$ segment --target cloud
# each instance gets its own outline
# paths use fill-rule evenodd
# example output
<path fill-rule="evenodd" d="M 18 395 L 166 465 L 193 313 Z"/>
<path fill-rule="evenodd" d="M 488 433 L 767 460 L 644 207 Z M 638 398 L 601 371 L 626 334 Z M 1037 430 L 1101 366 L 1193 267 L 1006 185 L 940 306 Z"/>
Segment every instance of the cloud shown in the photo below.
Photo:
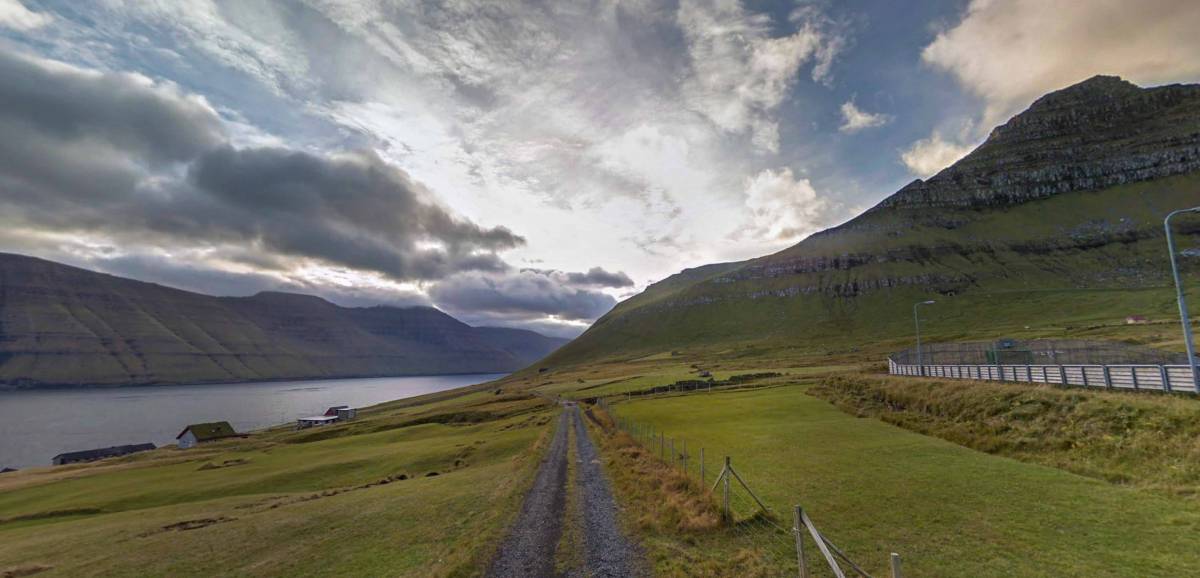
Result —
<path fill-rule="evenodd" d="M 193 213 L 173 220 L 170 229 L 237 237 L 240 242 L 256 242 L 268 249 L 289 255 L 314 257 L 353 268 L 383 273 L 395 279 L 436 279 L 461 270 L 502 270 L 507 267 L 494 253 L 522 245 L 525 240 L 503 227 L 486 229 L 456 217 L 425 199 L 431 195 L 402 171 L 387 164 L 371 151 L 359 151 L 326 157 L 278 148 L 241 149 L 223 147 L 205 155 L 192 164 L 189 181 L 204 194 L 209 215 Z"/>
<path fill-rule="evenodd" d="M 555 270 L 528 268 L 522 270 L 547 276 L 561 283 L 566 284 L 585 287 L 622 288 L 635 286 L 633 280 L 623 272 L 610 272 L 600 267 L 593 267 L 586 272 L 566 272 Z"/>
<path fill-rule="evenodd" d="M 928 138 L 919 140 L 915 142 L 901 154 L 901 160 L 912 174 L 925 178 L 935 174 L 962 158 L 974 149 L 974 145 L 963 144 L 945 139 L 940 132 L 935 132 Z"/>
<path fill-rule="evenodd" d="M 5 122 L 4 133 L 7 140 L 24 133 L 38 133 L 40 139 L 68 145 L 79 143 L 121 149 L 148 163 L 158 164 L 188 160 L 222 142 L 224 138 L 219 116 L 202 97 L 184 94 L 172 83 L 157 83 L 142 75 L 123 73 L 105 73 L 73 67 L 59 62 L 34 58 L 7 51 L 0 52 L 0 121 Z"/>
<path fill-rule="evenodd" d="M 1196 30 L 1200 28 L 1200 4 L 1192 0 L 1141 0 L 1136 2 L 1056 0 L 973 0 L 959 23 L 943 31 L 922 51 L 923 62 L 952 74 L 962 85 L 985 101 L 983 129 L 988 129 L 1011 116 L 1043 94 L 1099 74 L 1118 75 L 1141 85 L 1200 80 L 1200 44 L 1195 41 Z"/>
<path fill-rule="evenodd" d="M 807 178 L 797 179 L 789 167 L 779 170 L 764 170 L 745 182 L 746 205 L 751 215 L 745 229 L 736 234 L 741 238 L 748 236 L 760 238 L 772 242 L 794 242 L 830 224 L 831 219 L 835 217 L 838 207 L 824 196 L 820 196 Z"/>
<path fill-rule="evenodd" d="M 854 133 L 865 129 L 883 126 L 891 122 L 892 118 L 890 115 L 866 112 L 858 108 L 852 100 L 843 103 L 841 107 L 841 112 L 843 119 L 843 123 L 839 126 L 839 131 L 845 133 Z"/>
<path fill-rule="evenodd" d="M 428 293 L 438 305 L 454 315 L 470 316 L 485 312 L 489 315 L 507 316 L 522 319 L 534 319 L 548 316 L 559 319 L 591 321 L 608 312 L 616 303 L 612 296 L 594 290 L 564 286 L 555 279 L 553 273 L 526 269 L 510 274 L 491 275 L 478 273 L 466 273 L 447 278 L 433 285 Z"/>
<path fill-rule="evenodd" d="M 20 31 L 32 30 L 43 26 L 51 21 L 52 17 L 46 14 L 28 10 L 19 0 L 0 0 L 0 26 Z"/>
<path fill-rule="evenodd" d="M 747 12 L 740 2 L 695 0 L 680 2 L 676 20 L 685 38 L 692 73 L 683 83 L 683 98 L 688 107 L 702 114 L 723 131 L 734 133 L 750 132 L 754 144 L 765 151 L 778 151 L 778 125 L 771 114 L 788 93 L 801 66 L 813 61 L 812 78 L 818 81 L 827 80 L 833 57 L 844 43 L 840 36 L 832 33 L 814 10 L 798 11 L 793 17 L 801 26 L 794 34 L 772 37 L 770 16 Z"/>
<path fill-rule="evenodd" d="M 31 226 L 104 236 L 133 246 L 190 247 L 251 247 L 265 258 L 280 256 L 381 273 L 395 280 L 428 280 L 470 270 L 501 271 L 508 267 L 496 253 L 523 245 L 524 239 L 503 227 L 485 228 L 457 216 L 435 202 L 430 191 L 371 151 L 320 154 L 273 147 L 234 148 L 226 140 L 219 115 L 201 98 L 182 93 L 177 87 L 137 75 L 83 70 L 62 63 L 0 52 L 0 134 L 0 184 L 5 190 L 0 221 L 9 226 Z"/>

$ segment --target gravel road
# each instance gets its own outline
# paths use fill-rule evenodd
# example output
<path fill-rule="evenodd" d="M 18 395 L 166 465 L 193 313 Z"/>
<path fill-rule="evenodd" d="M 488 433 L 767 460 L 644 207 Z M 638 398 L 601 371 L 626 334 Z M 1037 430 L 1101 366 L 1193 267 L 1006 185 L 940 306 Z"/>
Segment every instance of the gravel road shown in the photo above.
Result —
<path fill-rule="evenodd" d="M 579 461 L 577 474 L 579 499 L 583 515 L 585 558 L 585 567 L 581 575 L 595 578 L 624 577 L 640 575 L 636 549 L 620 530 L 617 519 L 617 506 L 602 468 L 600 457 L 586 430 L 577 406 L 570 409 L 576 432 L 576 451 Z"/>
<path fill-rule="evenodd" d="M 562 532 L 563 514 L 566 500 L 565 487 L 567 476 L 567 447 L 569 411 L 563 411 L 560 415 L 552 441 L 536 476 L 534 484 L 527 495 L 519 515 L 492 563 L 487 575 L 495 578 L 554 577 L 554 552 Z"/>
<path fill-rule="evenodd" d="M 598 578 L 639 576 L 643 574 L 637 560 L 636 547 L 621 533 L 617 520 L 617 507 L 602 468 L 598 452 L 589 437 L 577 406 L 568 403 L 560 415 L 553 439 L 519 515 L 487 573 L 488 577 L 501 578 L 533 577 L 546 578 L 555 577 L 555 549 L 561 537 L 565 514 L 567 467 L 567 429 L 574 426 L 578 460 L 576 489 L 581 516 L 583 543 L 583 568 L 572 569 L 568 575 Z"/>

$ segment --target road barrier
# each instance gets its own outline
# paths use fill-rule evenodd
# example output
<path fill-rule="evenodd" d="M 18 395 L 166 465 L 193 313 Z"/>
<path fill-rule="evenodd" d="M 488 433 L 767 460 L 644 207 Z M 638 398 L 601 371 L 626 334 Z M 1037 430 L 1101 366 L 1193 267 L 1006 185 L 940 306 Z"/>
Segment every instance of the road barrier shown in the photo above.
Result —
<path fill-rule="evenodd" d="M 1059 365 L 1014 365 L 1006 364 L 984 365 L 958 364 L 901 364 L 889 358 L 889 372 L 893 375 L 914 376 L 1065 385 L 1112 389 L 1200 393 L 1196 388 L 1191 369 L 1188 365 L 1101 365 L 1097 364 Z"/>

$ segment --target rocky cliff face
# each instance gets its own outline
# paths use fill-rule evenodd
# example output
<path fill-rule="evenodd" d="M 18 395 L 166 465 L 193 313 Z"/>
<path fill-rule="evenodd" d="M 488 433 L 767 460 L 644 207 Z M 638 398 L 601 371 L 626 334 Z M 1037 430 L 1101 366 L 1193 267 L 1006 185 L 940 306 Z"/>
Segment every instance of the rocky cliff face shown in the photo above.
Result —
<path fill-rule="evenodd" d="M 433 308 L 343 308 L 313 296 L 269 292 L 242 298 L 212 297 L 97 273 L 25 256 L 0 254 L 0 386 L 95 385 L 161 384 L 371 376 L 515 371 L 545 356 L 566 341 L 522 330 L 471 327 Z"/>
<path fill-rule="evenodd" d="M 1027 110 L 994 130 L 986 141 L 965 158 L 926 181 L 915 180 L 874 209 L 913 207 L 972 207 L 1014 204 L 1072 191 L 1095 190 L 1128 183 L 1151 180 L 1200 170 L 1200 85 L 1174 85 L 1144 89 L 1113 76 L 1097 76 L 1078 84 L 1041 97 Z"/>

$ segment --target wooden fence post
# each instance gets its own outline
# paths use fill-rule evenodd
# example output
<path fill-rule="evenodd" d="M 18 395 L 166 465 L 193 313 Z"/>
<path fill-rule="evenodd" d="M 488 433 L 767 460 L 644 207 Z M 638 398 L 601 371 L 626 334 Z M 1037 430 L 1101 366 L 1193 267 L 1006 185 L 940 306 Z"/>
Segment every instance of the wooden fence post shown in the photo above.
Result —
<path fill-rule="evenodd" d="M 701 447 L 699 453 L 699 461 L 700 459 L 699 471 L 701 486 L 704 486 L 705 482 L 705 470 L 704 449 L 705 448 Z"/>
<path fill-rule="evenodd" d="M 795 505 L 793 512 L 793 531 L 798 564 L 799 578 L 809 578 L 809 574 L 803 542 L 802 525 L 802 510 L 800 505 Z"/>
<path fill-rule="evenodd" d="M 725 471 L 723 493 L 723 508 L 726 520 L 732 520 L 730 509 L 730 461 L 731 461 L 729 456 L 725 456 Z"/>

